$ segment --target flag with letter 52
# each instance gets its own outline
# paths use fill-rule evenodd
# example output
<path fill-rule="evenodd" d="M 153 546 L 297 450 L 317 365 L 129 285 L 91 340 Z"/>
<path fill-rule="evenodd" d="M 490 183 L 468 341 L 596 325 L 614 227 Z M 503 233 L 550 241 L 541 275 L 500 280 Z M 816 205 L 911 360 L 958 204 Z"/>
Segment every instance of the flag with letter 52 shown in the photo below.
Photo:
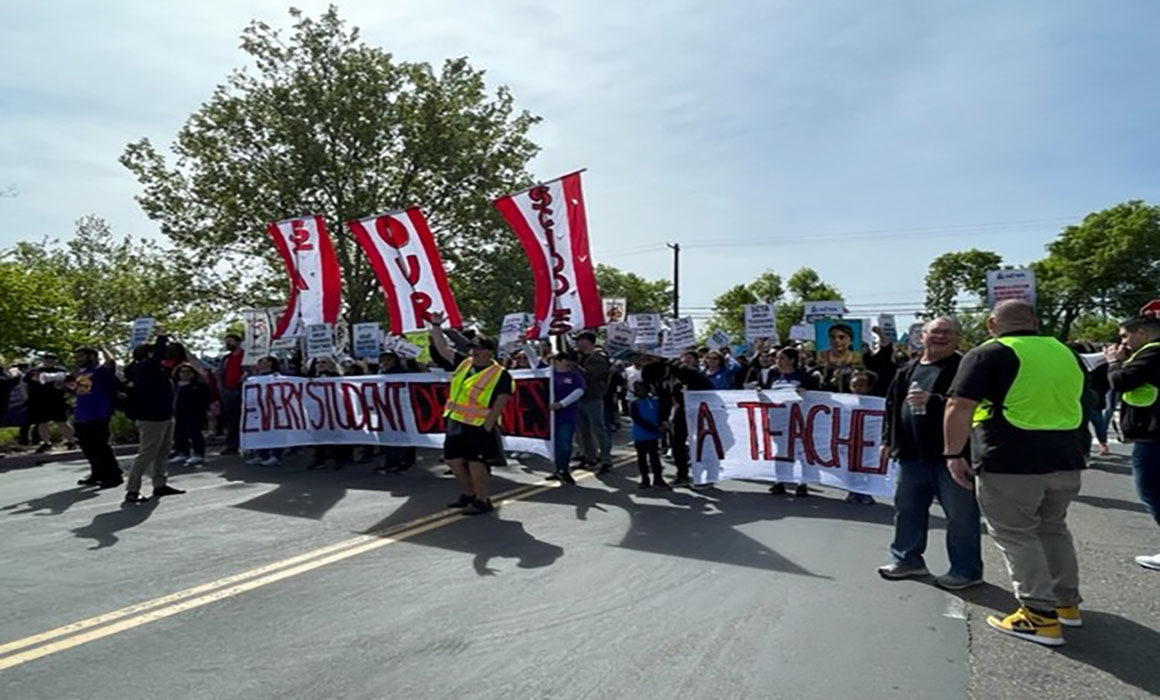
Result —
<path fill-rule="evenodd" d="M 323 323 L 336 324 L 341 310 L 341 272 L 333 246 L 322 217 L 317 214 L 268 223 L 267 229 L 286 268 L 290 281 L 290 293 L 285 310 L 274 329 L 271 338 L 279 340 L 284 334 L 299 335 L 305 326 Z"/>

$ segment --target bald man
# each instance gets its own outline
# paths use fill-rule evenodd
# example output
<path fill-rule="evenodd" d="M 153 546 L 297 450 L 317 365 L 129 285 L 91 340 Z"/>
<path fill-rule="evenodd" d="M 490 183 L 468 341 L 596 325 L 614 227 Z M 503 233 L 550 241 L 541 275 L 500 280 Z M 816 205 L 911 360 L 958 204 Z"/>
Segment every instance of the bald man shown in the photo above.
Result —
<path fill-rule="evenodd" d="M 965 355 L 956 374 L 944 418 L 944 457 L 953 480 L 965 488 L 975 488 L 981 512 L 991 534 L 1004 557 L 1020 607 L 1006 618 L 988 617 L 989 626 L 1011 636 L 1049 646 L 1063 645 L 1062 626 L 1081 627 L 1078 567 L 1074 545 L 1065 521 L 1069 504 L 1080 491 L 1080 474 L 1090 443 L 1083 418 L 1087 376 L 1079 357 L 1055 338 L 1039 336 L 1036 312 L 1026 301 L 1010 300 L 997 304 L 985 322 L 992 339 Z M 969 439 L 973 464 L 964 457 Z"/>

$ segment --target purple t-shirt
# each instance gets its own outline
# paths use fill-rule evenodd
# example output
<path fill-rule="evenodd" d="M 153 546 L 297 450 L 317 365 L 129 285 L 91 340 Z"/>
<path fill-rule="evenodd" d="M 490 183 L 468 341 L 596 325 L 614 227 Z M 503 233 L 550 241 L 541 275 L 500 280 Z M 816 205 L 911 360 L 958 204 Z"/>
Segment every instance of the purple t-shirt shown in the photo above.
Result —
<path fill-rule="evenodd" d="M 577 389 L 584 391 L 587 386 L 580 372 L 574 370 L 567 372 L 553 372 L 553 379 L 554 384 L 553 388 L 555 400 L 559 402 L 566 398 Z M 574 423 L 578 420 L 579 412 L 579 401 L 556 412 L 556 423 Z"/>
<path fill-rule="evenodd" d="M 109 419 L 113 412 L 113 402 L 116 378 L 115 370 L 110 367 L 104 365 L 94 368 L 83 369 L 75 373 L 76 393 L 75 422 L 80 423 Z"/>

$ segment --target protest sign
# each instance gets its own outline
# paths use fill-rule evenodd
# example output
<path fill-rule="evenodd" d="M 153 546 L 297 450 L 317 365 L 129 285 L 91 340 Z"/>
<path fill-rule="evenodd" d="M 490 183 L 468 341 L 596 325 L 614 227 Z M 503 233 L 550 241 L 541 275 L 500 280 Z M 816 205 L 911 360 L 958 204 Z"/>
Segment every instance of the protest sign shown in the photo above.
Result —
<path fill-rule="evenodd" d="M 673 347 L 679 350 L 683 350 L 696 345 L 696 334 L 693 320 L 690 316 L 678 319 L 671 319 L 669 331 L 666 335 Z"/>
<path fill-rule="evenodd" d="M 1019 299 L 1029 302 L 1033 307 L 1036 303 L 1036 284 L 1034 270 L 1026 268 L 1020 269 L 989 271 L 986 275 L 988 302 L 988 306 L 993 308 L 998 302 L 1010 299 Z"/>
<path fill-rule="evenodd" d="M 405 337 L 399 336 L 386 336 L 383 341 L 384 349 L 392 351 L 401 358 L 406 359 L 415 359 L 422 353 L 421 348 L 409 342 Z"/>
<path fill-rule="evenodd" d="M 895 318 L 893 314 L 880 314 L 878 317 L 878 326 L 882 334 L 881 341 L 893 343 L 898 341 L 898 332 Z"/>
<path fill-rule="evenodd" d="M 334 344 L 334 334 L 333 325 L 326 323 L 319 323 L 306 325 L 306 356 L 308 360 L 318 357 L 333 357 L 335 351 Z"/>
<path fill-rule="evenodd" d="M 744 318 L 746 339 L 750 344 L 761 339 L 775 339 L 777 335 L 776 324 L 775 305 L 771 303 L 762 303 L 758 304 L 748 304 L 744 306 Z"/>
<path fill-rule="evenodd" d="M 155 325 L 155 320 L 151 317 L 142 317 L 134 320 L 132 326 L 129 344 L 131 349 L 136 348 L 147 343 Z"/>
<path fill-rule="evenodd" d="M 407 446 L 441 448 L 446 428 L 443 414 L 452 378 L 447 374 L 407 374 L 309 378 L 274 375 L 250 377 L 243 386 L 241 432 L 241 447 L 246 450 L 267 449 L 324 444 Z M 500 426 L 505 450 L 533 453 L 550 458 L 552 454 L 550 398 L 550 369 L 512 372 L 515 391 L 503 412 Z"/>
<path fill-rule="evenodd" d="M 846 311 L 844 301 L 840 300 L 825 300 L 823 301 L 808 301 L 804 303 L 804 309 L 803 322 L 810 323 L 823 318 L 841 318 Z"/>
<path fill-rule="evenodd" d="M 603 298 L 603 304 L 605 323 L 607 324 L 624 322 L 627 317 L 627 308 L 626 299 L 622 298 Z"/>
<path fill-rule="evenodd" d="M 873 333 L 873 321 L 870 319 L 861 319 L 861 338 L 860 343 L 855 346 L 856 351 L 862 349 L 861 343 L 870 344 L 874 336 Z M 852 319 L 847 319 L 847 323 L 854 324 L 859 321 Z"/>
<path fill-rule="evenodd" d="M 923 324 L 919 323 L 914 323 L 909 327 L 907 335 L 907 345 L 910 350 L 923 350 L 922 332 L 923 328 Z"/>
<path fill-rule="evenodd" d="M 531 315 L 524 312 L 508 313 L 503 317 L 498 338 L 498 345 L 500 348 L 509 349 L 515 346 L 522 338 L 532 321 Z"/>
<path fill-rule="evenodd" d="M 616 357 L 625 355 L 634 350 L 636 331 L 626 323 L 620 322 L 612 322 L 607 325 L 606 333 L 607 337 L 604 350 L 611 356 Z"/>
<path fill-rule="evenodd" d="M 377 358 L 382 348 L 382 332 L 378 322 L 363 322 L 354 324 L 353 331 L 352 356 L 359 359 Z"/>
<path fill-rule="evenodd" d="M 820 484 L 860 493 L 886 497 L 893 496 L 897 464 L 882 460 L 880 450 L 885 403 L 883 398 L 821 392 L 804 392 L 803 396 L 792 390 L 766 392 L 752 391 L 690 391 L 685 394 L 685 416 L 689 430 L 693 478 L 699 485 L 729 479 L 739 479 Z"/>
<path fill-rule="evenodd" d="M 711 334 L 707 340 L 707 346 L 714 350 L 719 350 L 730 345 L 730 338 L 728 334 L 722 330 L 718 329 Z"/>
<path fill-rule="evenodd" d="M 244 326 L 244 330 L 242 347 L 244 352 L 244 361 L 246 365 L 254 365 L 258 359 L 269 354 L 272 336 L 272 321 L 271 317 L 265 308 L 257 309 L 242 309 L 241 313 Z"/>
<path fill-rule="evenodd" d="M 636 330 L 636 346 L 647 349 L 652 349 L 660 345 L 660 334 L 662 326 L 661 314 L 649 313 L 647 314 L 633 314 L 628 317 L 629 324 Z"/>
<path fill-rule="evenodd" d="M 662 358 L 674 359 L 679 357 L 682 353 L 682 349 L 678 347 L 672 342 L 673 334 L 670 330 L 662 331 L 662 340 L 659 348 L 657 352 Z"/>
<path fill-rule="evenodd" d="M 815 330 L 812 324 L 805 323 L 801 324 L 796 324 L 791 327 L 789 335 L 790 340 L 807 342 L 814 340 L 815 334 Z"/>
<path fill-rule="evenodd" d="M 815 331 L 814 340 L 818 362 L 822 364 L 861 364 L 861 348 L 863 325 L 859 320 L 822 319 L 813 323 Z"/>

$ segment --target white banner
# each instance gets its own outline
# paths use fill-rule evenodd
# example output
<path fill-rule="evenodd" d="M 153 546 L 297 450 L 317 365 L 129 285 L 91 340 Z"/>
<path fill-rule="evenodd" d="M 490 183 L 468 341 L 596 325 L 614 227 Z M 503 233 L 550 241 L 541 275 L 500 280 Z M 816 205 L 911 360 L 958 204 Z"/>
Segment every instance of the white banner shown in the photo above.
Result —
<path fill-rule="evenodd" d="M 1020 269 L 989 271 L 986 275 L 988 306 L 993 308 L 998 302 L 1009 299 L 1019 299 L 1029 302 L 1033 307 L 1036 303 L 1036 283 L 1034 271 L 1028 268 Z"/>
<path fill-rule="evenodd" d="M 808 301 L 804 303 L 804 310 L 803 323 L 812 323 L 817 320 L 827 318 L 842 318 L 846 311 L 844 301 L 840 300 L 827 300 L 823 301 Z"/>
<path fill-rule="evenodd" d="M 272 337 L 279 338 L 296 327 L 320 323 L 337 323 L 341 307 L 341 271 L 322 216 L 315 215 L 269 223 L 267 227 L 287 271 L 291 285 L 287 306 L 281 318 L 277 320 Z"/>
<path fill-rule="evenodd" d="M 750 344 L 762 339 L 774 340 L 777 336 L 776 325 L 775 305 L 771 303 L 761 303 L 757 304 L 747 304 L 744 308 L 744 316 L 746 339 Z"/>
<path fill-rule="evenodd" d="M 243 388 L 241 432 L 241 447 L 250 450 L 322 444 L 357 444 L 441 448 L 446 427 L 443 416 L 451 374 L 408 374 L 310 378 L 273 375 L 249 377 Z M 550 397 L 551 370 L 512 371 L 516 389 L 503 414 L 501 424 L 505 450 L 552 456 Z"/>
<path fill-rule="evenodd" d="M 641 314 L 633 314 L 628 317 L 629 325 L 636 330 L 636 342 L 639 347 L 646 349 L 655 349 L 660 343 L 660 335 L 662 328 L 662 320 L 660 314 L 652 313 L 645 313 Z"/>
<path fill-rule="evenodd" d="M 777 389 L 769 391 L 686 391 L 685 408 L 689 432 L 693 476 L 697 484 L 712 483 L 728 479 L 742 479 L 819 484 L 865 494 L 889 497 L 894 493 L 897 465 L 880 459 L 885 402 L 883 398 L 821 392 L 804 392 L 804 396 L 792 389 Z"/>

